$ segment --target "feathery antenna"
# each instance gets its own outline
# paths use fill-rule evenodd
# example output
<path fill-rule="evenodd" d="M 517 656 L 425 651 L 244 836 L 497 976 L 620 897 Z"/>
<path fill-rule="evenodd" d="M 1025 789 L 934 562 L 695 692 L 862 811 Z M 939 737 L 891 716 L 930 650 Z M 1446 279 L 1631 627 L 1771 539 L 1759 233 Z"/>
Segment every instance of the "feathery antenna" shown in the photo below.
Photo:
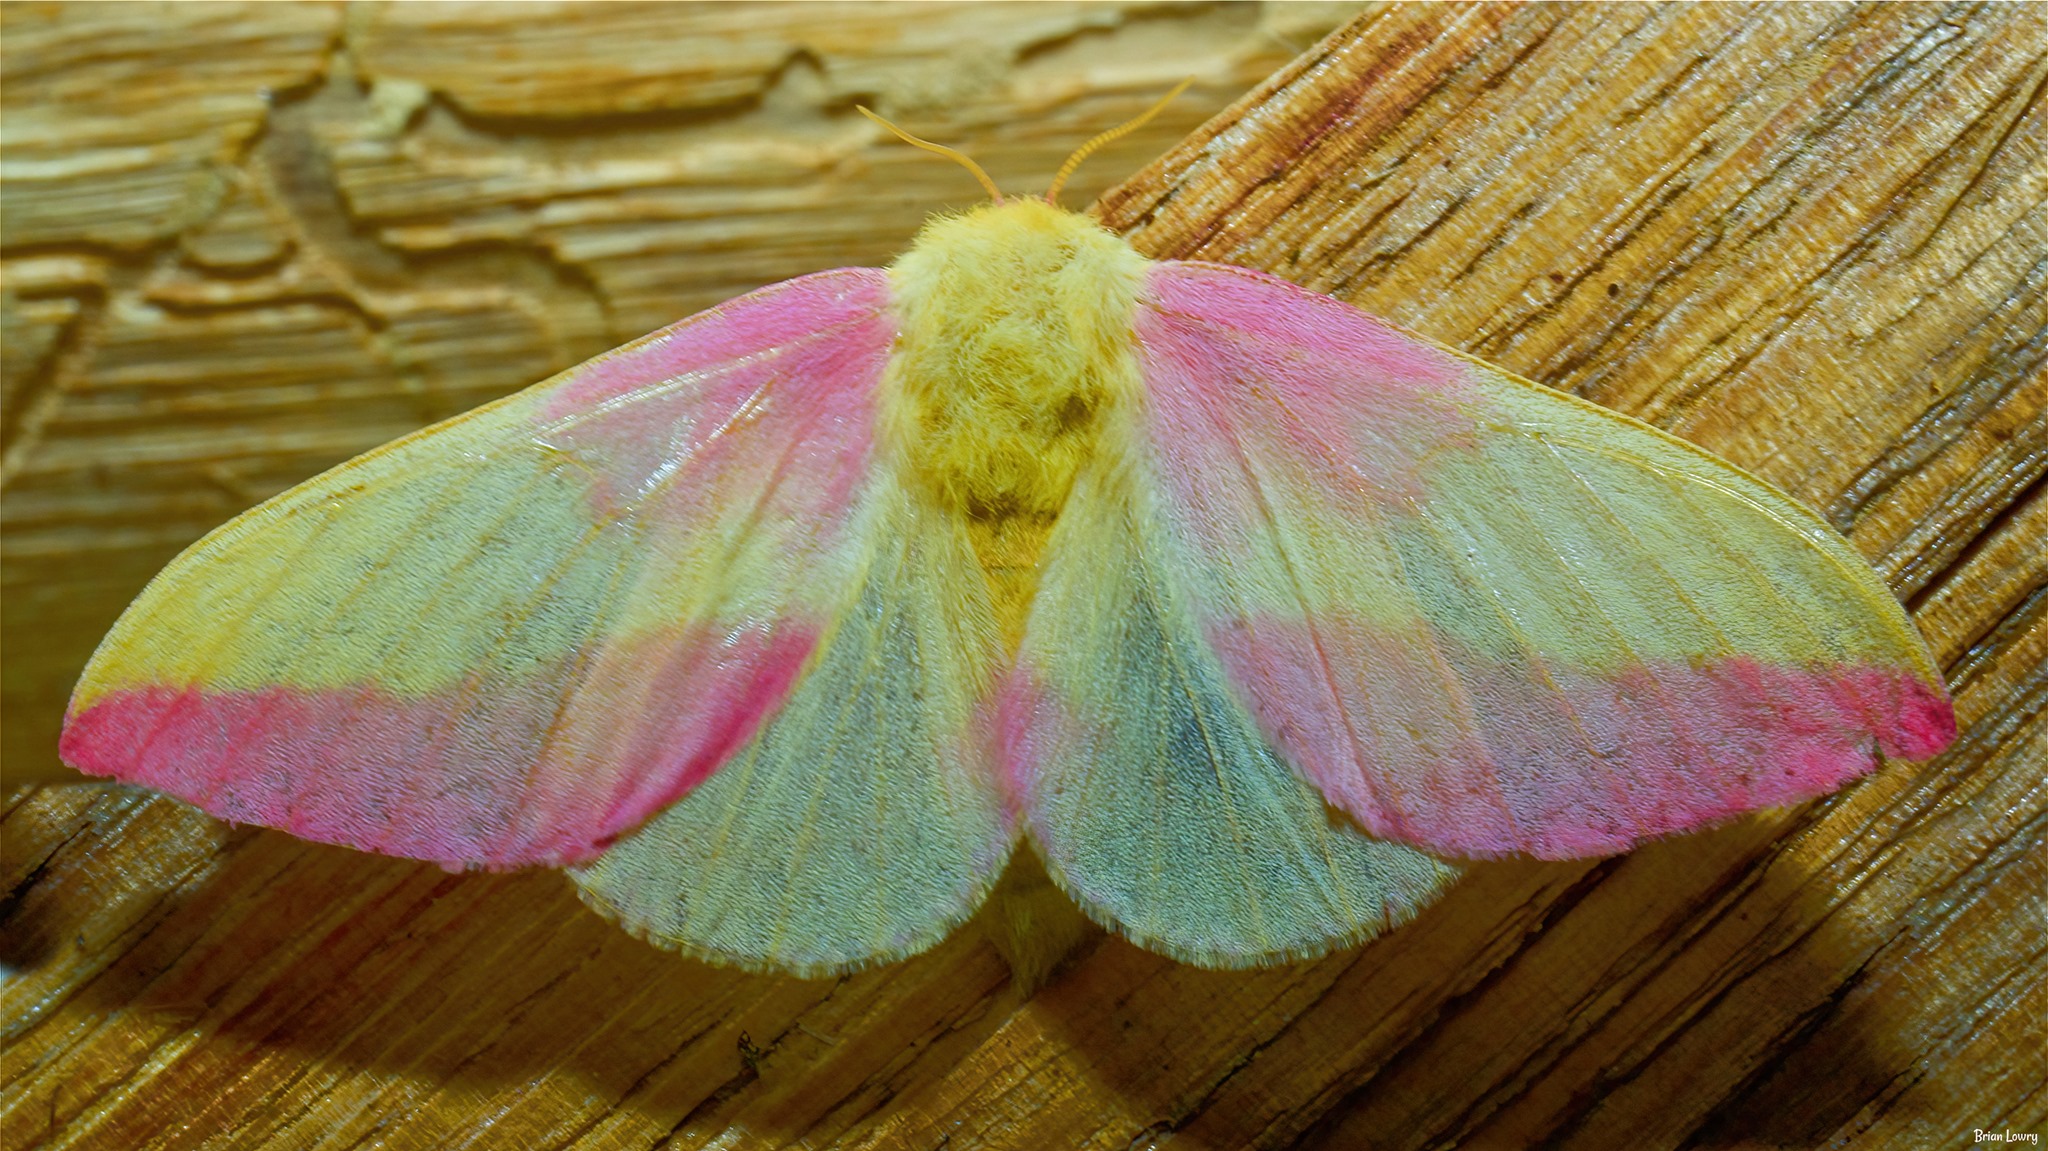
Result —
<path fill-rule="evenodd" d="M 972 159 L 956 149 L 928 141 L 911 134 L 863 106 L 855 105 L 859 112 L 913 146 L 951 158 L 968 168 L 996 203 L 1001 203 L 1004 199 L 999 189 L 982 168 Z"/>
<path fill-rule="evenodd" d="M 1045 193 L 1046 202 L 1056 204 L 1058 193 L 1070 176 L 1090 154 L 1141 127 L 1162 111 L 1194 82 L 1195 77 L 1187 77 L 1146 112 L 1116 127 L 1099 134 L 1082 145 L 1064 162 Z"/>

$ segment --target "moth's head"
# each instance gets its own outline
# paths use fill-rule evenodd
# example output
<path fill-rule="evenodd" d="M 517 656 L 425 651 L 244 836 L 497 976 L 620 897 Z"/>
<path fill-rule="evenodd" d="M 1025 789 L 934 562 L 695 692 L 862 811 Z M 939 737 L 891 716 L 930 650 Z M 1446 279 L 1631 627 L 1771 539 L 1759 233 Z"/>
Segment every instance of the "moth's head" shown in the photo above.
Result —
<path fill-rule="evenodd" d="M 920 266 L 926 261 L 978 278 L 1010 277 L 1025 280 L 1049 275 L 1076 260 L 1114 259 L 1111 250 L 1126 250 L 1128 245 L 1086 215 L 1062 208 L 1034 196 L 982 204 L 957 214 L 941 214 L 929 218 L 910 249 L 896 263 Z"/>

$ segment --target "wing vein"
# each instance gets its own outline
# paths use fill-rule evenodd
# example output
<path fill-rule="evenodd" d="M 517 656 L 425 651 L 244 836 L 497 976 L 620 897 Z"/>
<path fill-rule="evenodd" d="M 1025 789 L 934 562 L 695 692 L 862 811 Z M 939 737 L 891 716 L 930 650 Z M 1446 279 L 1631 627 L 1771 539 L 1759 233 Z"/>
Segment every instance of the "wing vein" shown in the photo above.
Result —
<path fill-rule="evenodd" d="M 1164 659 L 1173 670 L 1175 681 L 1187 702 L 1189 714 L 1201 736 L 1211 773 L 1215 780 L 1223 811 L 1230 828 L 1232 843 L 1242 867 L 1249 855 L 1246 838 L 1239 818 L 1238 803 L 1224 771 L 1224 762 L 1188 672 L 1185 656 L 1178 651 L 1166 626 L 1167 617 L 1154 580 L 1140 578 L 1138 587 L 1150 605 L 1154 619 L 1158 621 Z M 1261 937 L 1269 939 L 1271 933 L 1254 884 L 1245 883 L 1244 891 Z"/>
<path fill-rule="evenodd" d="M 1556 572 L 1577 590 L 1575 602 L 1583 604 L 1630 663 L 1642 669 L 1668 719 L 1679 753 L 1696 766 L 1705 767 L 1708 761 L 1694 735 L 1684 710 L 1672 696 L 1663 678 L 1653 673 L 1649 662 L 1639 651 L 1627 632 L 1604 605 L 1602 597 L 1596 595 L 1534 517 L 1523 516 L 1522 520 L 1533 537 L 1543 542 L 1536 554 L 1551 561 Z M 1585 482 L 1562 458 L 1547 452 L 1537 458 L 1547 460 L 1571 478 L 1567 481 L 1585 489 Z M 1481 453 L 1480 466 L 1487 468 L 1505 487 L 1509 486 L 1490 458 Z M 1674 582 L 1667 573 L 1661 573 L 1668 582 Z"/>
<path fill-rule="evenodd" d="M 1300 609 L 1320 676 L 1349 743 L 1360 776 L 1378 813 L 1385 819 L 1389 811 L 1380 797 L 1349 709 L 1345 706 L 1338 689 L 1335 673 L 1313 611 L 1306 595 L 1298 564 L 1284 538 L 1262 475 L 1258 473 L 1239 436 L 1212 415 L 1212 422 L 1230 443 L 1241 474 L 1256 499 L 1273 548 L 1280 557 Z M 1328 855 L 1326 836 L 1321 840 L 1321 853 L 1328 868 L 1326 876 L 1311 868 L 1305 869 L 1322 881 L 1324 895 L 1333 908 L 1341 909 L 1347 922 L 1358 923 L 1356 910 L 1339 884 L 1334 859 Z M 1375 731 L 1376 741 L 1383 741 L 1374 707 L 1363 691 L 1359 700 L 1365 713 L 1364 722 Z M 1251 620 L 1244 620 L 1248 631 L 1252 630 Z"/>
<path fill-rule="evenodd" d="M 1719 652 L 1702 654 L 1726 655 L 1735 650 L 1726 634 L 1698 604 L 1652 549 L 1645 546 L 1611 504 L 1570 462 L 1548 436 L 1536 435 L 1534 439 L 1541 444 L 1583 493 L 1603 520 L 1624 540 L 1628 542 L 1647 567 L 1656 572 L 1671 594 L 1700 624 L 1701 630 L 1712 635 L 1719 644 Z"/>
<path fill-rule="evenodd" d="M 1487 793 L 1498 805 L 1509 826 L 1520 825 L 1502 797 L 1496 751 L 1485 740 L 1476 719 L 1476 707 L 1462 679 L 1452 670 L 1431 629 L 1420 629 L 1415 644 L 1426 656 L 1450 706 L 1443 714 L 1456 724 L 1480 758 L 1474 765 L 1495 784 Z M 1277 395 L 1269 393 L 1268 398 L 1294 430 L 1321 450 L 1327 460 L 1355 473 L 1346 463 L 1343 454 Z M 1418 584 L 1399 548 L 1391 546 L 1387 549 L 1406 593 L 1407 605 L 1415 618 L 1428 621 Z M 1371 494 L 1371 483 L 1360 477 L 1367 496 Z M 1443 754 L 1454 755 L 1454 749 L 1443 749 Z"/>
<path fill-rule="evenodd" d="M 314 637 L 324 635 L 343 614 L 355 605 L 406 547 L 415 543 L 422 524 L 440 521 L 458 505 L 456 484 L 439 489 L 409 530 L 395 533 L 393 543 L 376 563 L 349 585 L 348 590 L 326 609 L 319 624 L 302 632 L 287 662 L 274 673 L 280 682 L 289 683 L 308 658 L 322 649 Z M 247 736 L 268 713 L 253 710 L 240 722 L 230 754 L 221 758 L 221 774 L 240 761 L 241 749 L 252 746 Z M 348 737 L 361 726 L 364 708 L 358 706 L 347 711 L 342 729 L 329 740 L 335 746 L 348 746 Z M 372 666 L 381 673 L 397 649 L 396 637 L 388 642 Z M 507 500 L 506 511 L 494 523 L 494 527 L 507 521 L 519 501 Z M 530 477 L 519 486 L 519 495 L 529 491 L 536 481 Z M 295 817 L 297 804 L 288 800 L 286 813 Z M 278 585 L 274 585 L 268 594 L 274 594 Z"/>

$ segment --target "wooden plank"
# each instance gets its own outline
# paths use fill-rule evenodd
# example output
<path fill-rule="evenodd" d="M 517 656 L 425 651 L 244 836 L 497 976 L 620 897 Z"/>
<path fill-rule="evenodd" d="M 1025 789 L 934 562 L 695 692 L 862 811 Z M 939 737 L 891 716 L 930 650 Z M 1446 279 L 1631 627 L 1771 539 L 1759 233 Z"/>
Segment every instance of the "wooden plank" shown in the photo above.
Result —
<path fill-rule="evenodd" d="M 1101 937 L 1029 999 L 973 930 L 912 961 L 840 980 L 803 981 L 726 972 L 654 952 L 586 913 L 557 875 L 462 876 L 222 825 L 148 794 L 82 783 L 10 789 L 0 830 L 0 1135 L 11 1146 L 767 1147 L 1948 1146 L 2048 1125 L 2048 498 L 2048 15 L 2026 5 L 1375 6 L 1197 129 L 1194 123 L 1279 61 L 1280 15 L 1233 7 L 836 8 L 814 28 L 699 8 L 253 8 L 184 14 L 6 5 L 6 137 L 44 148 L 3 193 L 33 229 L 5 249 L 7 771 L 46 755 L 53 714 L 99 628 L 169 552 L 227 514 L 331 461 L 733 291 L 820 265 L 883 261 L 926 210 L 972 197 L 951 169 L 888 147 L 845 113 L 855 96 L 973 151 L 1010 187 L 1043 180 L 1065 150 L 1191 71 L 1210 102 L 1088 170 L 1100 178 L 1182 141 L 1099 204 L 1146 251 L 1263 266 L 1533 377 L 1655 421 L 1764 475 L 1825 512 L 1893 582 L 1948 670 L 1965 734 L 1929 765 L 1892 764 L 1838 796 L 1596 862 L 1486 862 L 1419 920 L 1359 950 L 1266 972 L 1204 973 Z M 156 119 L 132 92 L 72 103 L 144 71 L 149 59 L 203 98 Z M 93 171 L 122 172 L 117 205 L 65 194 Z"/>

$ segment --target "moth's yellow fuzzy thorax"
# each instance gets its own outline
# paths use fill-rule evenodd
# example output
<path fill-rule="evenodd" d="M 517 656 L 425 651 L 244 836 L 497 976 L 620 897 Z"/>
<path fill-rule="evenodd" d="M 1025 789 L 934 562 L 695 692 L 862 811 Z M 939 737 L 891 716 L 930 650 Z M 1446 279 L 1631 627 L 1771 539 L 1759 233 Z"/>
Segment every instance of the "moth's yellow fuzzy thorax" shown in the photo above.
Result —
<path fill-rule="evenodd" d="M 1137 384 L 1131 341 L 1132 320 L 1146 260 L 1127 244 L 1086 217 L 1036 200 L 1018 200 L 931 220 L 890 272 L 900 333 L 882 393 L 881 426 L 910 472 L 939 503 L 980 519 L 1056 514 L 1090 452 L 1103 411 L 1134 393 Z"/>

